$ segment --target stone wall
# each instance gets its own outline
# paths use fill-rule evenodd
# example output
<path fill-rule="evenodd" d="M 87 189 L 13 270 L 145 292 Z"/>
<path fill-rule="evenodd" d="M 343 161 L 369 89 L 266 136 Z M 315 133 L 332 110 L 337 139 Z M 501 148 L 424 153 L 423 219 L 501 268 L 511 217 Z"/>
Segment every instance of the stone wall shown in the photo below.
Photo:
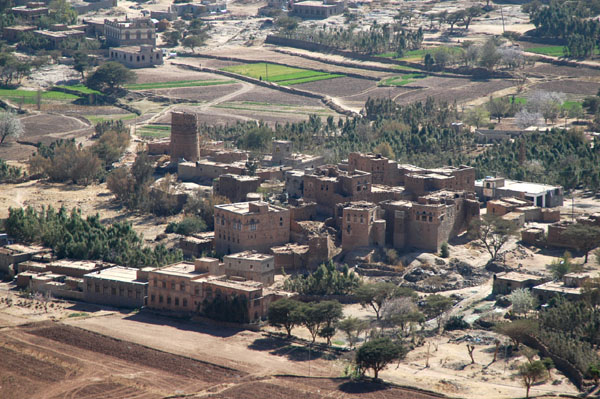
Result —
<path fill-rule="evenodd" d="M 195 114 L 183 112 L 171 112 L 171 143 L 170 147 L 171 159 L 172 162 L 176 162 L 182 158 L 188 161 L 197 161 L 199 158 L 199 140 L 197 118 Z"/>

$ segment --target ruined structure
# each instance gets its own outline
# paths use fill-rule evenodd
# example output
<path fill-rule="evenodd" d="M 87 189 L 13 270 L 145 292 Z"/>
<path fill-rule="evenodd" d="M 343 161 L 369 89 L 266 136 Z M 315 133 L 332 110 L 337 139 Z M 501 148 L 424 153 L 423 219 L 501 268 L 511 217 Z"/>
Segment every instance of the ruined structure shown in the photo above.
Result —
<path fill-rule="evenodd" d="M 183 112 L 171 112 L 171 139 L 170 148 L 171 162 L 177 162 L 182 159 L 193 162 L 198 161 L 200 154 L 197 118 L 195 114 Z"/>

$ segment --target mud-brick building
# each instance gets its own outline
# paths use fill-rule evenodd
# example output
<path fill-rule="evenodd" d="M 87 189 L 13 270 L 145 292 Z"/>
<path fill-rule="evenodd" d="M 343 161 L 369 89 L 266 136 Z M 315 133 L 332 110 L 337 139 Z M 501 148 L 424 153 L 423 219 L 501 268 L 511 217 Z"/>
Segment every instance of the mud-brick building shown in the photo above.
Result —
<path fill-rule="evenodd" d="M 192 281 L 207 275 L 201 264 L 196 264 L 188 262 L 180 262 L 175 264 L 152 270 L 148 272 L 148 297 L 147 306 L 152 309 L 186 314 L 196 312 L 201 302 L 199 298 L 201 289 L 199 285 L 192 285 Z"/>
<path fill-rule="evenodd" d="M 260 253 L 253 251 L 245 251 L 235 254 L 224 256 L 223 260 L 224 266 L 223 270 L 227 278 L 236 277 L 241 277 L 247 280 L 251 280 L 259 282 L 266 286 L 270 286 L 274 283 L 275 269 L 274 260 L 273 256 Z"/>
<path fill-rule="evenodd" d="M 145 305 L 148 282 L 142 275 L 143 271 L 139 269 L 117 266 L 90 273 L 84 275 L 83 294 L 84 301 L 98 304 L 128 308 L 140 308 Z"/>
<path fill-rule="evenodd" d="M 213 189 L 216 194 L 226 197 L 232 202 L 238 202 L 247 201 L 247 193 L 252 193 L 257 191 L 260 185 L 260 178 L 257 176 L 250 176 L 231 174 L 220 175 L 213 183 Z"/>
<path fill-rule="evenodd" d="M 109 48 L 109 60 L 118 62 L 130 68 L 141 68 L 150 67 L 163 64 L 163 54 L 161 50 L 153 47 L 152 45 L 144 45 L 140 46 L 131 46 L 115 48 Z"/>
<path fill-rule="evenodd" d="M 16 273 L 17 269 L 19 263 L 30 260 L 36 256 L 51 253 L 50 249 L 44 247 L 33 245 L 11 244 L 0 248 L 0 273 L 7 274 L 11 274 Z"/>
<path fill-rule="evenodd" d="M 303 182 L 303 192 L 305 200 L 317 203 L 317 213 L 327 216 L 334 216 L 337 204 L 358 201 L 369 201 L 370 199 L 372 184 L 372 178 L 370 173 L 357 170 L 353 172 L 346 172 L 333 165 L 326 165 L 304 175 Z"/>
<path fill-rule="evenodd" d="M 19 19 L 28 22 L 36 22 L 41 18 L 45 16 L 49 15 L 49 9 L 44 2 L 29 2 L 23 6 L 19 6 L 11 8 L 11 11 L 14 16 Z"/>
<path fill-rule="evenodd" d="M 504 272 L 493 275 L 493 283 L 492 294 L 497 295 L 507 295 L 517 289 L 531 289 L 535 286 L 541 284 L 544 280 L 542 277 L 533 275 L 516 272 Z"/>
<path fill-rule="evenodd" d="M 449 191 L 440 191 L 419 197 L 417 201 L 384 201 L 379 204 L 385 210 L 386 230 L 386 242 L 395 248 L 401 249 L 410 247 L 433 251 L 438 251 L 442 243 L 446 242 L 460 234 L 466 231 L 471 220 L 479 216 L 479 203 L 472 193 Z"/>
<path fill-rule="evenodd" d="M 340 204 L 341 214 L 342 248 L 345 250 L 351 250 L 358 247 L 377 246 L 385 246 L 386 220 L 379 218 L 380 208 L 371 202 L 359 201 L 361 202 L 353 202 L 345 204 Z"/>
<path fill-rule="evenodd" d="M 154 24 L 150 18 L 136 18 L 123 21 L 104 19 L 104 35 L 108 45 L 114 47 L 123 46 L 156 45 L 156 29 Z"/>
<path fill-rule="evenodd" d="M 220 254 L 228 254 L 250 250 L 254 250 L 264 253 L 268 253 L 271 247 L 282 245 L 290 241 L 290 211 L 285 208 L 276 206 L 260 201 L 216 205 L 214 210 L 215 226 L 215 251 Z"/>

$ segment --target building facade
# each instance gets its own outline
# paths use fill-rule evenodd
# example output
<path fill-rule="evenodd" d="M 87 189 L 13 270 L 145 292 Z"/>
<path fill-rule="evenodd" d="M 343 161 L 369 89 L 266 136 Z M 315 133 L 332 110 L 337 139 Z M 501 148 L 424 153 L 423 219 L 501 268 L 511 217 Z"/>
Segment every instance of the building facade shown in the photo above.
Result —
<path fill-rule="evenodd" d="M 253 202 L 244 202 L 229 204 L 216 205 L 214 210 L 215 226 L 215 251 L 220 254 L 228 254 L 250 250 L 268 253 L 271 247 L 286 244 L 290 239 L 290 213 L 288 209 L 272 205 L 265 202 L 257 201 Z"/>
<path fill-rule="evenodd" d="M 133 46 L 113 48 L 109 48 L 109 60 L 118 62 L 130 68 L 141 68 L 150 67 L 163 64 L 163 54 L 161 50 L 155 48 L 151 45 L 144 45 L 137 47 Z"/>
<path fill-rule="evenodd" d="M 122 46 L 156 45 L 156 30 L 154 24 L 150 18 L 138 18 L 122 21 L 105 19 L 104 24 L 104 35 L 109 46 L 117 47 Z"/>
<path fill-rule="evenodd" d="M 147 293 L 148 282 L 141 278 L 139 269 L 117 266 L 86 274 L 83 276 L 84 282 L 83 296 L 85 301 L 93 303 L 118 307 L 133 308 L 140 308 L 145 305 L 145 301 Z"/>
<path fill-rule="evenodd" d="M 224 269 L 225 274 L 228 278 L 235 277 L 241 277 L 250 280 L 259 282 L 266 286 L 271 286 L 274 282 L 275 270 L 274 261 L 274 257 L 270 255 L 266 255 L 255 251 L 245 251 L 236 254 L 228 255 L 223 257 Z"/>

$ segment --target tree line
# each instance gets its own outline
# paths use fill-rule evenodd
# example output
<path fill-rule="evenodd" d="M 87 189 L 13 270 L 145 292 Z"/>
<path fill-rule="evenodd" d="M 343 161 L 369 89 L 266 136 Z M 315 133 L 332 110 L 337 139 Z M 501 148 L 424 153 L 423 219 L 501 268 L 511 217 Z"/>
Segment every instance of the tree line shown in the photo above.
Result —
<path fill-rule="evenodd" d="M 182 260 L 182 254 L 180 250 L 169 250 L 162 245 L 151 248 L 143 244 L 143 238 L 134 231 L 131 224 L 127 222 L 104 225 L 100 220 L 99 215 L 83 217 L 80 209 L 74 209 L 70 212 L 63 207 L 56 211 L 53 207 L 43 208 L 37 211 L 31 207 L 9 209 L 9 215 L 4 224 L 6 233 L 20 241 L 40 244 L 52 248 L 57 258 L 63 258 L 99 260 L 132 267 L 161 266 Z"/>

